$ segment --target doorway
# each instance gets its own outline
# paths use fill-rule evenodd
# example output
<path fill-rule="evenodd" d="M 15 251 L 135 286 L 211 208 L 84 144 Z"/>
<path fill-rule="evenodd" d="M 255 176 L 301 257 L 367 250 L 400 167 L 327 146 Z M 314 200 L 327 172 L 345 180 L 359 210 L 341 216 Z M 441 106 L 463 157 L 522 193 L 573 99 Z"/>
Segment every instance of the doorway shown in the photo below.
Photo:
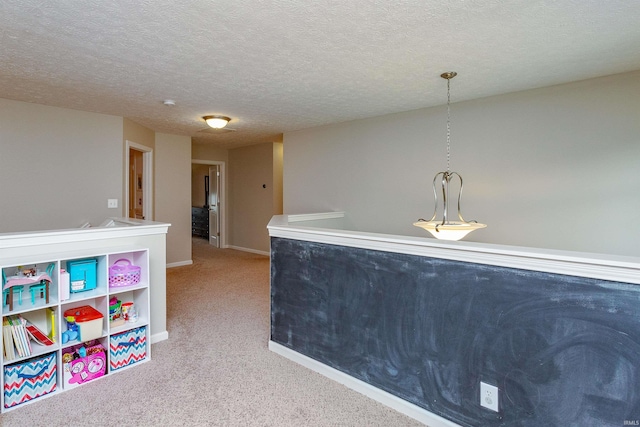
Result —
<path fill-rule="evenodd" d="M 126 158 L 127 183 L 125 189 L 124 205 L 124 210 L 128 218 L 153 220 L 153 215 L 152 208 L 153 204 L 152 161 L 153 151 L 151 148 L 126 140 Z"/>
<path fill-rule="evenodd" d="M 221 161 L 210 161 L 192 160 L 192 233 L 194 237 L 206 238 L 211 246 L 226 248 L 225 221 L 226 202 L 224 189 L 225 163 Z"/>
<path fill-rule="evenodd" d="M 214 246 L 220 248 L 220 233 L 219 210 L 220 200 L 219 202 L 220 182 L 220 165 L 213 165 L 209 167 L 209 172 L 207 177 L 209 182 L 209 191 L 208 198 L 209 204 L 208 208 L 209 220 L 209 243 Z"/>
<path fill-rule="evenodd" d="M 144 197 L 143 180 L 143 173 L 144 169 L 143 162 L 143 153 L 130 147 L 129 152 L 129 159 L 130 163 L 129 170 L 129 189 L 128 218 L 144 219 L 143 206 Z"/>

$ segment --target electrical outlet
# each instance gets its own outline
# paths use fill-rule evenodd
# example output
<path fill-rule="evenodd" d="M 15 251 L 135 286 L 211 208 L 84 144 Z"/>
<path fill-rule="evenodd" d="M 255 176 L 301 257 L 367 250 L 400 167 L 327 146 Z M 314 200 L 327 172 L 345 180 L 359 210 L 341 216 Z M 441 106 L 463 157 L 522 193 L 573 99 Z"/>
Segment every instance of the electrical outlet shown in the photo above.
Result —
<path fill-rule="evenodd" d="M 117 208 L 118 206 L 118 199 L 108 199 L 108 208 Z"/>
<path fill-rule="evenodd" d="M 481 406 L 499 413 L 498 401 L 499 401 L 498 397 L 499 389 L 495 386 L 481 382 L 480 383 L 480 402 Z"/>

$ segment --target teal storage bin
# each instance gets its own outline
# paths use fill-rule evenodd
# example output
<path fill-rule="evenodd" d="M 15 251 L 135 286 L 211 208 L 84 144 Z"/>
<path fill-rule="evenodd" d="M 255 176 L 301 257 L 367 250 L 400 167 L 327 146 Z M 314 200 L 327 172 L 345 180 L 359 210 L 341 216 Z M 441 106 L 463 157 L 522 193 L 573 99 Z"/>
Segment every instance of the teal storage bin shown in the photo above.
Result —
<path fill-rule="evenodd" d="M 14 364 L 4 366 L 4 407 L 9 408 L 34 399 L 46 394 L 56 391 L 57 378 L 56 353 L 50 353 L 45 355 L 39 356 L 18 362 Z"/>
<path fill-rule="evenodd" d="M 97 285 L 97 260 L 93 258 L 67 261 L 67 271 L 69 274 L 70 292 L 80 292 L 95 289 Z"/>

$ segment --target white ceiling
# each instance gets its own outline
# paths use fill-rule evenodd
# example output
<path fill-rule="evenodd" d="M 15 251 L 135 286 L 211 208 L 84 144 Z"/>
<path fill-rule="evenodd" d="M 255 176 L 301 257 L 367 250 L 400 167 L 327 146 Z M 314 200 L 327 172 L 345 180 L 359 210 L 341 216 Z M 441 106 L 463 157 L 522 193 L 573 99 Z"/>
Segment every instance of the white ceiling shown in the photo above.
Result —
<path fill-rule="evenodd" d="M 446 83 L 439 76 L 443 71 L 456 70 L 459 76 L 451 82 L 452 102 L 557 84 L 640 69 L 640 0 L 417 0 L 395 1 L 371 0 L 346 1 L 330 0 L 112 0 L 1 0 L 0 5 L 0 97 L 126 117 L 157 132 L 194 136 L 194 141 L 224 148 L 280 140 L 282 132 L 427 107 L 446 103 Z M 200 133 L 206 126 L 200 116 L 219 113 L 233 118 L 229 127 L 237 131 L 219 134 Z M 176 107 L 163 106 L 164 99 L 175 99 Z"/>

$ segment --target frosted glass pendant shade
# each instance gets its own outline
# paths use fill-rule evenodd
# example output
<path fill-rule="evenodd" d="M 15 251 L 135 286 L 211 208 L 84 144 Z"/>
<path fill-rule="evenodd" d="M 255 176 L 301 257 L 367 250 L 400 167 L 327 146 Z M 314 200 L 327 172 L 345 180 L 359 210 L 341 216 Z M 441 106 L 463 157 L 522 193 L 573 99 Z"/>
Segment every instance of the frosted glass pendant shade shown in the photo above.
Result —
<path fill-rule="evenodd" d="M 442 224 L 442 221 L 417 221 L 412 225 L 425 229 L 434 237 L 441 240 L 459 240 L 465 237 L 469 233 L 475 230 L 486 227 L 486 224 L 470 222 L 463 222 L 455 221 Z"/>

